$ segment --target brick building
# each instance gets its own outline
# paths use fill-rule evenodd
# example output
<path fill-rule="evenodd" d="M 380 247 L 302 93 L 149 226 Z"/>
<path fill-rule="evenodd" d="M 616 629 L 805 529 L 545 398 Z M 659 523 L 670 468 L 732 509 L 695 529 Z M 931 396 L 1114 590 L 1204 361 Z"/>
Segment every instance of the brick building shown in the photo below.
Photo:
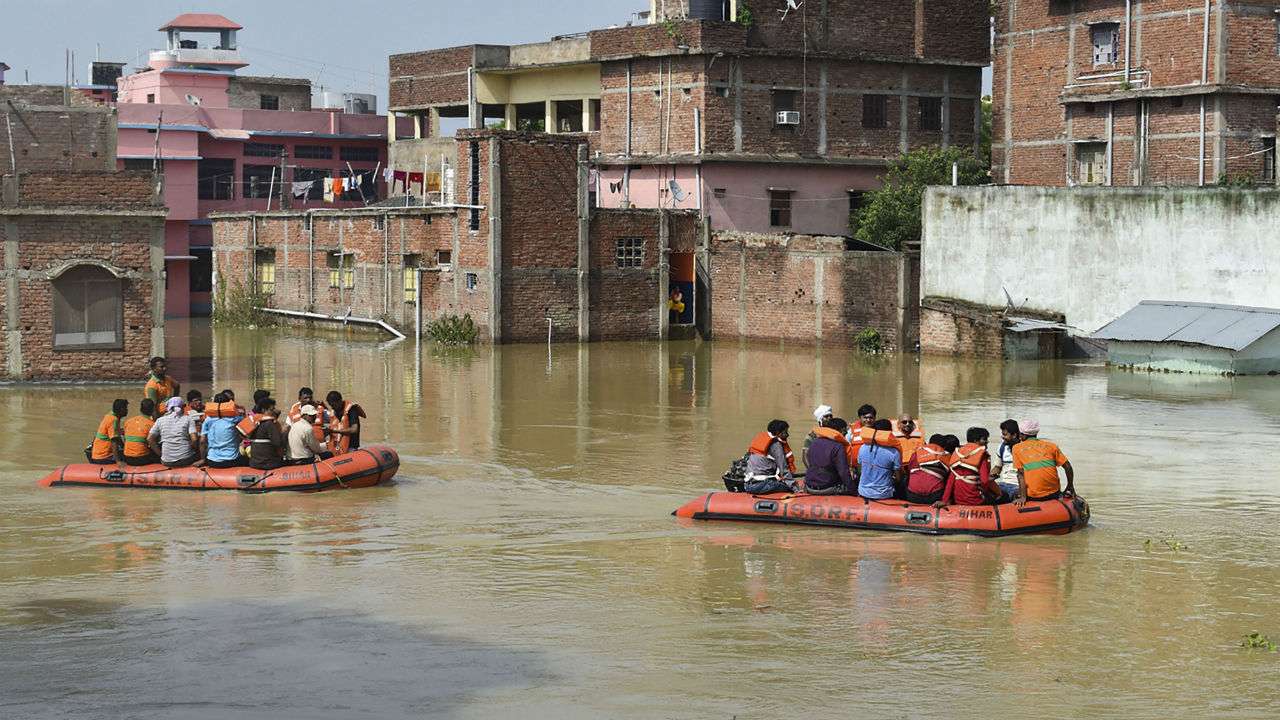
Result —
<path fill-rule="evenodd" d="M 70 98 L 63 88 L 32 86 L 0 86 L 0 115 L 12 139 L 0 190 L 0 279 L 4 281 L 3 309 L 0 313 L 0 355 L 6 379 L 31 381 L 94 380 L 137 380 L 145 375 L 147 357 L 164 352 L 164 220 L 166 212 L 160 201 L 157 178 L 150 172 L 116 171 L 116 113 L 77 94 Z"/>
<path fill-rule="evenodd" d="M 1036 185 L 1083 185 L 1212 184 L 1224 178 L 1267 183 L 1275 180 L 1276 105 L 1280 90 L 1280 2 L 1265 0 L 1227 3 L 1223 0 L 999 0 L 995 4 L 993 174 L 997 182 Z"/>
<path fill-rule="evenodd" d="M 460 201 L 456 206 L 399 207 L 212 214 L 216 281 L 220 288 L 254 287 L 271 297 L 271 307 L 340 317 L 346 315 L 384 320 L 412 332 L 419 306 L 424 323 L 444 314 L 470 314 L 481 328 L 482 338 L 496 343 L 545 340 L 550 317 L 553 337 L 558 341 L 665 338 L 669 320 L 665 302 L 672 266 L 693 267 L 693 256 L 702 234 L 697 213 L 671 210 L 606 210 L 589 207 L 587 145 L 584 136 L 469 129 L 452 140 Z"/>
<path fill-rule="evenodd" d="M 697 210 L 717 230 L 774 233 L 848 234 L 849 212 L 864 191 L 875 187 L 888 159 L 919 145 L 975 145 L 980 119 L 981 68 L 989 61 L 988 5 L 970 0 L 809 1 L 790 11 L 785 3 L 756 0 L 709 2 L 653 1 L 650 24 L 599 30 L 536 44 L 513 46 L 476 45 L 391 56 L 390 110 L 414 118 L 413 137 L 395 137 L 390 162 L 400 171 L 440 172 L 442 193 L 447 196 L 451 170 L 446 126 L 502 126 L 550 132 L 587 133 L 592 152 L 594 205 L 604 208 L 638 207 Z"/>

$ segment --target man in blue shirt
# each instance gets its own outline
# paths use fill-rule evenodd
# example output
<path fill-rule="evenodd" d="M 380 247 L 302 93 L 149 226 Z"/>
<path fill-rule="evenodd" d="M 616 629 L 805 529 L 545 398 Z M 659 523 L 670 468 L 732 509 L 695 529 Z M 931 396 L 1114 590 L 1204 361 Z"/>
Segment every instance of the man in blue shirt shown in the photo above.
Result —
<path fill-rule="evenodd" d="M 218 417 L 205 419 L 201 429 L 201 453 L 208 461 L 208 468 L 227 468 L 244 466 L 244 461 L 240 453 L 241 437 L 235 426 L 244 418 L 240 416 L 231 418 Z M 214 397 L 215 404 L 232 403 L 223 392 Z"/>
<path fill-rule="evenodd" d="M 861 471 L 858 487 L 859 496 L 869 499 L 880 500 L 893 498 L 902 466 L 901 454 L 897 447 L 879 444 L 878 438 L 892 436 L 892 422 L 887 419 L 879 419 L 871 427 L 878 432 L 869 440 L 865 441 L 859 452 L 859 463 Z"/>

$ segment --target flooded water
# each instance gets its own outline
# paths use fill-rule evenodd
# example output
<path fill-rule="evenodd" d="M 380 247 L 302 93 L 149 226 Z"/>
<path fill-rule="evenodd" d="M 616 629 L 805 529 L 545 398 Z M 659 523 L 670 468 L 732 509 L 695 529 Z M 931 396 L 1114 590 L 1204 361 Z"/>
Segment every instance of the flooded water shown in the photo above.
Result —
<path fill-rule="evenodd" d="M 481 348 L 453 352 L 261 332 L 218 332 L 211 351 L 193 329 L 192 363 L 178 363 L 186 387 L 268 388 L 287 398 L 301 385 L 340 390 L 368 409 L 364 440 L 398 447 L 404 464 L 396 484 L 362 491 L 258 496 L 36 488 L 34 482 L 54 465 L 74 460 L 113 397 L 138 397 L 141 388 L 0 388 L 9 432 L 0 439 L 0 718 L 142 718 L 532 718 L 1021 717 L 1274 717 L 1280 709 L 1280 654 L 1240 647 L 1246 633 L 1263 632 L 1280 642 L 1280 454 L 1276 450 L 1280 380 L 1134 375 L 1083 363 L 988 364 L 907 357 L 873 362 L 834 350 L 726 343 Z M 996 426 L 1007 417 L 1036 416 L 1071 459 L 1093 511 L 1093 526 L 1069 537 L 933 538 L 821 528 L 677 522 L 670 514 L 680 503 L 716 487 L 726 464 L 771 417 L 787 418 L 801 432 L 819 400 L 848 416 L 864 401 L 887 413 L 918 410 L 929 432 Z"/>

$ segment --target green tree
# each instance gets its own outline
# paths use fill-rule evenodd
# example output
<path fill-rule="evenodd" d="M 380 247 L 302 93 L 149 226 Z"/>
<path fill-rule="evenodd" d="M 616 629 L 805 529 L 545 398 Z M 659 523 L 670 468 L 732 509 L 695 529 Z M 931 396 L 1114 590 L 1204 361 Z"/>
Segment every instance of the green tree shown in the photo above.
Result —
<path fill-rule="evenodd" d="M 923 147 L 901 156 L 891 164 L 883 178 L 882 188 L 867 193 L 863 206 L 850 217 L 854 236 L 859 240 L 898 250 L 906 243 L 921 240 L 921 216 L 923 192 L 928 185 L 951 185 L 953 164 L 958 165 L 959 185 L 980 185 L 990 182 L 989 170 L 986 164 L 977 160 L 971 147 L 954 147 L 943 149 L 936 147 Z"/>
<path fill-rule="evenodd" d="M 990 168 L 991 162 L 991 154 L 993 127 L 993 114 L 992 97 L 988 95 L 981 98 L 981 121 L 979 133 L 979 156 Z"/>

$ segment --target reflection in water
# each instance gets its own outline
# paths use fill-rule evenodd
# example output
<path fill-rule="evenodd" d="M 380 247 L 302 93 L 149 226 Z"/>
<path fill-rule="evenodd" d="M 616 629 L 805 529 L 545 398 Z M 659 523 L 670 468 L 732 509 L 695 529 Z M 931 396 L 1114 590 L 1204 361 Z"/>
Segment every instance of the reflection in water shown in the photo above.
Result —
<path fill-rule="evenodd" d="M 74 456 L 107 403 L 138 388 L 0 388 L 14 431 L 0 437 L 0 671 L 0 716 L 285 717 L 747 717 L 809 716 L 837 706 L 851 715 L 929 717 L 1064 715 L 1089 717 L 1260 716 L 1275 714 L 1274 662 L 1237 647 L 1248 631 L 1280 636 L 1275 513 L 1280 508 L 1274 482 L 1241 483 L 1231 471 L 1242 457 L 1272 458 L 1280 389 L 1275 379 L 1192 379 L 1110 372 L 1100 366 L 1068 363 L 980 363 L 908 356 L 868 359 L 837 351 L 725 343 L 634 343 L 552 347 L 532 345 L 447 351 L 406 343 L 387 346 L 276 332 L 218 332 L 202 345 L 198 323 L 184 342 L 210 373 L 180 376 L 187 388 L 269 388 L 289 400 L 301 385 L 339 390 L 368 409 L 364 438 L 397 446 L 404 462 L 396 485 L 349 493 L 253 496 L 35 489 L 35 478 Z M 675 522 L 669 511 L 714 486 L 728 461 L 773 416 L 806 430 L 811 407 L 826 402 L 847 416 L 866 401 L 885 414 L 918 412 L 929 432 L 963 433 L 966 427 L 1033 415 L 1065 450 L 1094 509 L 1094 527 L 1065 537 L 933 538 L 776 526 Z M 120 683 L 119 667 L 156 682 Z"/>

